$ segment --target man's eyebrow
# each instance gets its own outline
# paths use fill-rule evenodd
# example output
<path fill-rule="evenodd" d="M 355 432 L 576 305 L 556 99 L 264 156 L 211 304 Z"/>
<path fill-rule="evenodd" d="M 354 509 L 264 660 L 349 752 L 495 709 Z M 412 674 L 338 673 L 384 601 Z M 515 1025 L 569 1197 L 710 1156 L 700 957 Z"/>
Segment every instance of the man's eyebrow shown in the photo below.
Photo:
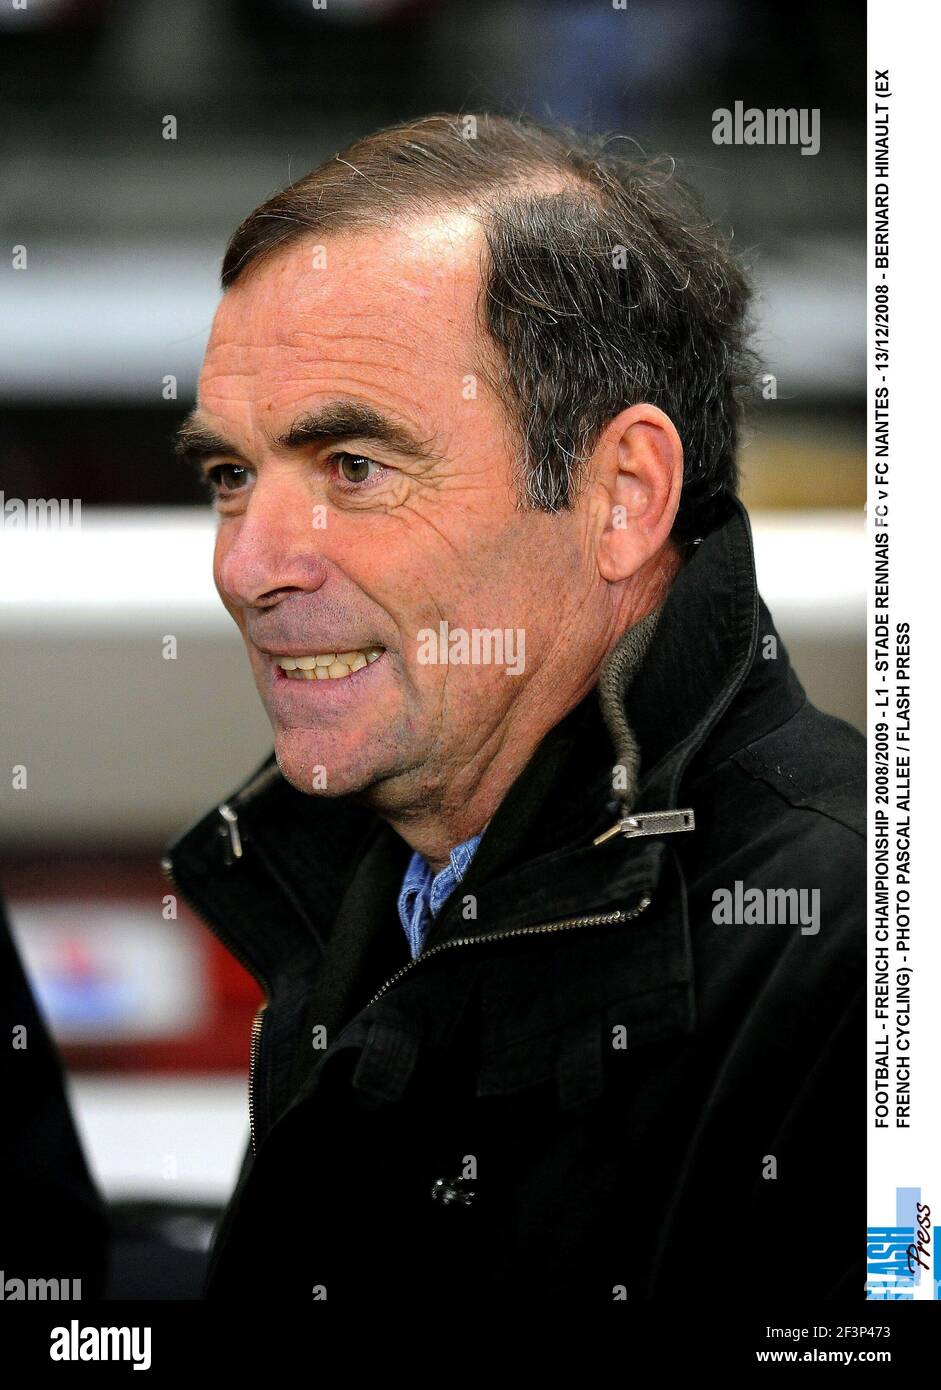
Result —
<path fill-rule="evenodd" d="M 178 429 L 174 438 L 174 452 L 185 463 L 198 467 L 202 460 L 221 455 L 247 462 L 239 450 L 222 436 L 200 420 L 197 408 L 188 415 Z"/>
<path fill-rule="evenodd" d="M 288 431 L 275 441 L 276 447 L 288 450 L 356 438 L 376 442 L 405 457 L 426 461 L 436 459 L 428 443 L 401 422 L 382 413 L 365 403 L 349 400 L 341 400 L 304 414 L 293 423 Z M 222 456 L 248 463 L 241 451 L 200 419 L 197 406 L 184 420 L 175 435 L 174 452 L 185 462 L 197 467 L 206 458 Z"/>
<path fill-rule="evenodd" d="M 405 457 L 428 461 L 436 457 L 427 443 L 401 422 L 385 415 L 363 402 L 344 400 L 334 402 L 300 417 L 283 436 L 276 441 L 279 447 L 287 450 L 355 438 L 376 442 Z"/>

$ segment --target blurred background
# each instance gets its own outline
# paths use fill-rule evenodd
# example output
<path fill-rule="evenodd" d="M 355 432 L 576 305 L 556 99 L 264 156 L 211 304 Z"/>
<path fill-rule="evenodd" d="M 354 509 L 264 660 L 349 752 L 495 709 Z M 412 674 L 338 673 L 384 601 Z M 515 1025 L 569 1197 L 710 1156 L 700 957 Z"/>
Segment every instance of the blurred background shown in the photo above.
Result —
<path fill-rule="evenodd" d="M 805 686 L 816 703 L 864 728 L 864 6 L 731 0 L 229 0 L 30 0 L 26 8 L 0 7 L 0 171 L 3 230 L 0 491 L 8 499 L 79 499 L 80 515 L 52 530 L 3 527 L 0 548 L 2 743 L 0 874 L 21 956 L 66 1065 L 69 1094 L 93 1176 L 113 1206 L 119 1237 L 110 1285 L 113 1296 L 195 1296 L 215 1215 L 230 1193 L 247 1138 L 246 1070 L 257 987 L 193 917 L 164 920 L 161 847 L 241 781 L 269 749 L 269 732 L 241 648 L 210 583 L 213 518 L 194 480 L 174 462 L 169 440 L 193 400 L 227 235 L 255 204 L 356 137 L 386 123 L 435 110 L 513 111 L 633 136 L 647 152 L 672 154 L 751 267 L 759 288 L 759 341 L 768 374 L 755 395 L 741 464 L 755 532 L 760 584 Z M 820 109 L 820 153 L 806 157 L 797 146 L 714 145 L 712 111 L 734 105 Z M 164 660 L 166 637 L 176 638 L 176 659 Z"/>

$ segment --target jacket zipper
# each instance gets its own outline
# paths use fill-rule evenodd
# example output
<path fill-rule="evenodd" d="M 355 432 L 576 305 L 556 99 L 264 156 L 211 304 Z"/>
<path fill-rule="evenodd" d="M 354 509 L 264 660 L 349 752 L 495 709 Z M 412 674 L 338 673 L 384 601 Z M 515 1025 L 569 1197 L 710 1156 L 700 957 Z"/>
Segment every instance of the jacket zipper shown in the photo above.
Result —
<path fill-rule="evenodd" d="M 229 952 L 235 957 L 261 988 L 266 997 L 254 1016 L 250 1039 L 250 1060 L 248 1082 L 248 1103 L 252 1154 L 256 1151 L 254 1092 L 254 1077 L 264 1019 L 264 1015 L 270 996 L 270 989 L 266 980 L 259 976 L 238 948 L 227 939 L 218 926 L 190 897 L 178 883 L 170 856 L 166 855 L 161 860 L 162 873 L 193 912 Z M 230 819 L 223 815 L 228 827 L 231 831 Z"/>
<path fill-rule="evenodd" d="M 439 944 L 422 953 L 387 980 L 368 1003 L 369 1008 L 417 964 L 444 950 L 459 946 L 478 944 L 532 934 L 542 934 L 597 925 L 611 925 L 633 920 L 649 906 L 651 899 L 645 895 L 633 909 L 570 918 L 525 928 L 516 928 L 490 934 L 458 938 Z M 186 893 L 177 882 L 171 858 L 168 854 L 161 859 L 161 871 L 191 909 L 224 946 L 243 966 L 259 985 L 266 997 L 254 1016 L 251 1029 L 248 1086 L 248 1102 L 252 1153 L 256 1152 L 254 1078 L 270 991 L 267 981 L 260 977 L 237 947 L 226 938 L 217 925 Z M 694 822 L 692 811 L 659 813 L 652 817 L 623 818 L 609 831 L 593 841 L 597 846 L 620 831 L 628 836 L 692 829 Z M 228 863 L 243 855 L 237 812 L 230 803 L 224 803 L 217 808 L 228 835 Z M 258 790 L 276 775 L 276 768 L 265 768 L 239 799 Z"/>
<path fill-rule="evenodd" d="M 632 920 L 639 916 L 651 903 L 650 896 L 643 896 L 633 908 L 565 919 L 524 928 L 514 928 L 478 936 L 457 938 L 441 943 L 422 952 L 388 979 L 371 999 L 366 1007 L 371 1007 L 388 989 L 416 966 L 436 954 L 455 947 L 486 943 L 531 934 L 542 934 L 597 925 L 611 925 Z"/>
<path fill-rule="evenodd" d="M 253 1020 L 251 1032 L 249 1078 L 248 1093 L 251 1147 L 253 1155 L 257 1152 L 256 1145 L 256 1133 L 254 1095 L 254 1077 L 257 1059 L 259 1054 L 267 1001 L 258 1008 Z"/>
<path fill-rule="evenodd" d="M 691 831 L 695 829 L 695 815 L 692 808 L 627 814 L 619 819 L 614 825 L 592 840 L 595 846 L 601 845 L 619 833 L 625 838 L 652 836 Z"/>

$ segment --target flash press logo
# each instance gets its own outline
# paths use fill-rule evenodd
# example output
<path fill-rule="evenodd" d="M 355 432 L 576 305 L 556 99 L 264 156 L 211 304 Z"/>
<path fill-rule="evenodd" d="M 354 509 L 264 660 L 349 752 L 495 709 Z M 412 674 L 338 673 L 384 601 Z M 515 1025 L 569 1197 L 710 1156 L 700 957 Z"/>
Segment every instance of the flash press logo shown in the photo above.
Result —
<path fill-rule="evenodd" d="M 525 665 L 525 634 L 523 629 L 478 629 L 450 628 L 447 620 L 442 620 L 437 629 L 423 628 L 417 634 L 419 647 L 417 660 L 421 664 L 460 665 L 506 665 L 506 675 L 516 676 L 523 672 Z"/>
<path fill-rule="evenodd" d="M 772 889 L 746 888 L 742 881 L 736 880 L 732 888 L 720 888 L 713 891 L 712 921 L 718 925 L 800 925 L 802 935 L 815 935 L 819 932 L 820 889 Z"/>

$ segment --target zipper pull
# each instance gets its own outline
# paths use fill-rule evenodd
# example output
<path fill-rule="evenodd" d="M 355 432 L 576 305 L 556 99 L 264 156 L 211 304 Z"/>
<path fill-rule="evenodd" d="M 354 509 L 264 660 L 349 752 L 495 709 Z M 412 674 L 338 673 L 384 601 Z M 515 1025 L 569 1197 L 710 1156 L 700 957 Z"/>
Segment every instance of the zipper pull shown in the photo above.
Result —
<path fill-rule="evenodd" d="M 621 818 L 609 829 L 594 839 L 593 844 L 599 845 L 619 834 L 627 838 L 675 833 L 690 831 L 695 828 L 695 817 L 692 808 L 687 809 L 640 813 Z"/>
<path fill-rule="evenodd" d="M 224 827 L 220 827 L 220 832 L 224 837 L 227 831 L 228 842 L 226 846 L 226 864 L 231 865 L 235 859 L 241 858 L 243 853 L 237 814 L 227 802 L 218 807 L 219 814 L 224 823 Z"/>

